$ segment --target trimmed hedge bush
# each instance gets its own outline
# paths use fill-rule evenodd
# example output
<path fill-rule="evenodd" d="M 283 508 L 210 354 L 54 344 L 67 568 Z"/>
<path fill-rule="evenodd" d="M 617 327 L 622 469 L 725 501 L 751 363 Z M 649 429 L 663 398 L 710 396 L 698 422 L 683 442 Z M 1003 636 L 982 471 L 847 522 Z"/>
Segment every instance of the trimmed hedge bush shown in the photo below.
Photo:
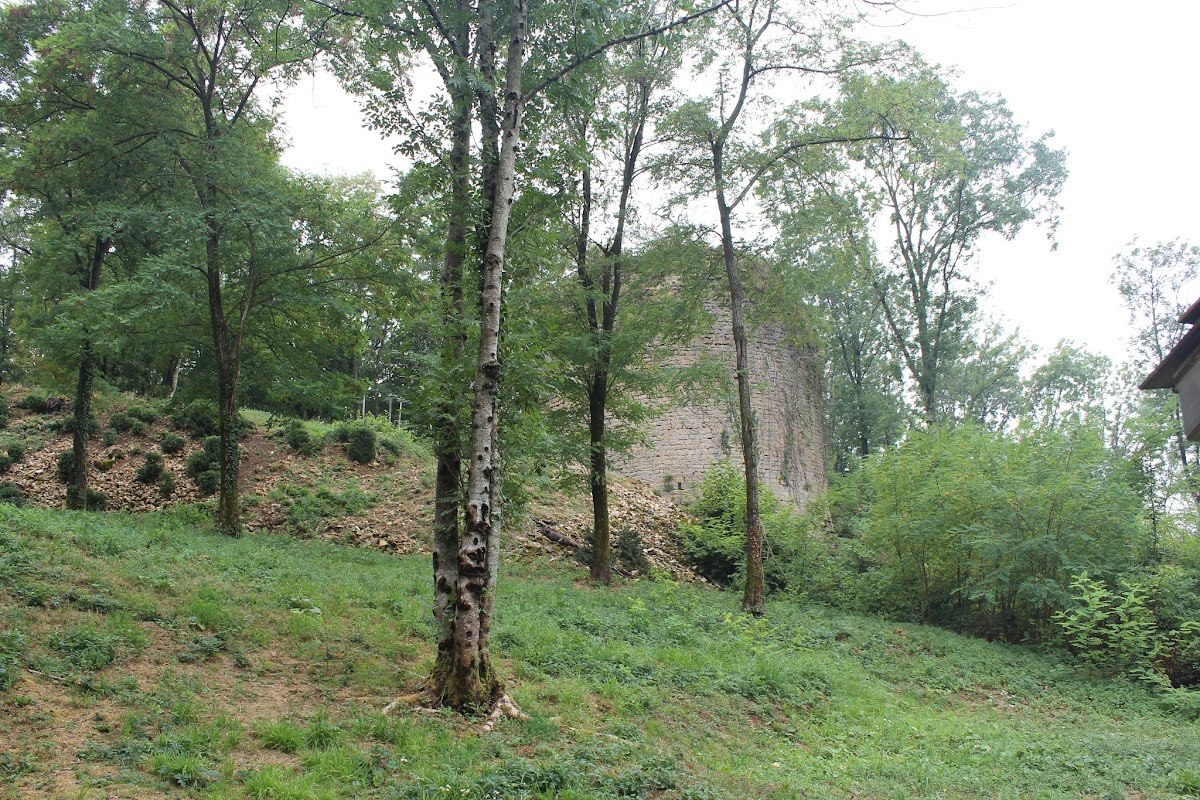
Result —
<path fill-rule="evenodd" d="M 347 444 L 347 452 L 350 459 L 355 462 L 362 464 L 369 464 L 375 460 L 377 438 L 374 430 L 364 427 L 352 427 L 349 432 L 349 436 Z"/>

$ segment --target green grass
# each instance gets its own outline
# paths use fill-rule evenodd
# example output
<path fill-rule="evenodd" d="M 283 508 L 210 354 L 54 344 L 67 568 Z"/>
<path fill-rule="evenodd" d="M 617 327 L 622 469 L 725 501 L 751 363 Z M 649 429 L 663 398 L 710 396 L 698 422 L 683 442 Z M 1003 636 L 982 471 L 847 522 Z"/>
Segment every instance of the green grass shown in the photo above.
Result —
<path fill-rule="evenodd" d="M 1093 680 L 1059 657 L 939 631 L 778 601 L 757 621 L 737 612 L 735 595 L 670 583 L 624 583 L 609 590 L 577 585 L 578 572 L 556 565 L 507 563 L 499 590 L 493 649 L 528 720 L 503 722 L 488 736 L 458 715 L 407 708 L 388 718 L 379 709 L 420 681 L 432 662 L 428 561 L 266 535 L 227 540 L 207 532 L 185 513 L 137 516 L 72 514 L 0 507 L 0 661 L 11 681 L 0 684 L 0 714 L 12 731 L 0 730 L 0 797 L 19 797 L 66 774 L 99 795 L 223 798 L 481 798 L 733 800 L 743 798 L 1179 798 L 1200 796 L 1200 725 L 1176 712 L 1153 689 L 1128 682 Z"/>

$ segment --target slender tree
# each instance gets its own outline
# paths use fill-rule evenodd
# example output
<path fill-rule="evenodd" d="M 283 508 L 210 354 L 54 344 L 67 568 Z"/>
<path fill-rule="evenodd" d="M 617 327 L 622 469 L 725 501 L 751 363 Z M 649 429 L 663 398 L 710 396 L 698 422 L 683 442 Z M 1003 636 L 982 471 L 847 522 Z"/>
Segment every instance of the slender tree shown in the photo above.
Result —
<path fill-rule="evenodd" d="M 752 404 L 752 388 L 746 320 L 747 295 L 741 259 L 743 251 L 735 234 L 735 215 L 746 211 L 765 177 L 781 163 L 797 158 L 807 148 L 846 143 L 885 136 L 865 126 L 835 128 L 812 124 L 811 116 L 798 107 L 786 120 L 755 130 L 754 118 L 770 101 L 762 90 L 779 74 L 807 76 L 833 74 L 877 59 L 876 53 L 849 45 L 842 36 L 849 21 L 813 8 L 792 9 L 778 0 L 750 0 L 724 6 L 716 27 L 723 43 L 700 62 L 708 72 L 701 85 L 716 87 L 711 95 L 684 103 L 673 116 L 671 127 L 677 146 L 674 154 L 663 160 L 660 169 L 683 179 L 687 196 L 708 195 L 715 203 L 717 234 L 728 291 L 738 394 L 740 443 L 746 483 L 746 582 L 742 608 L 753 614 L 762 614 L 765 606 L 757 430 Z"/>
<path fill-rule="evenodd" d="M 614 54 L 604 68 L 605 78 L 596 82 L 594 76 L 579 76 L 575 81 L 597 87 L 592 103 L 570 115 L 568 124 L 582 154 L 578 175 L 579 191 L 573 214 L 573 254 L 587 331 L 586 364 L 582 378 L 586 394 L 588 438 L 587 465 L 593 512 L 591 578 L 605 584 L 611 583 L 611 530 L 608 502 L 608 476 L 610 395 L 616 382 L 629 378 L 631 362 L 645 356 L 651 342 L 643 337 L 639 347 L 628 336 L 618 343 L 618 318 L 625 304 L 623 294 L 628 281 L 627 234 L 636 210 L 634 196 L 635 181 L 645 170 L 641 159 L 656 120 L 665 110 L 658 96 L 669 86 L 679 60 L 679 43 L 667 37 L 638 40 Z M 593 220 L 603 209 L 603 200 L 594 189 L 594 174 L 609 158 L 616 168 L 615 204 L 608 219 Z M 649 16 L 662 12 L 653 4 L 649 6 Z M 689 327 L 679 319 L 677 333 Z"/>
<path fill-rule="evenodd" d="M 434 547 L 434 611 L 439 630 L 439 656 L 426 687 L 435 701 L 463 710 L 503 706 L 503 683 L 492 666 L 488 647 L 498 569 L 502 497 L 499 450 L 499 413 L 501 312 L 508 229 L 514 203 L 525 110 L 530 100 L 559 85 L 565 76 L 619 44 L 653 35 L 711 11 L 706 10 L 673 18 L 656 29 L 624 17 L 576 13 L 577 9 L 549 5 L 532 18 L 526 0 L 504 5 L 487 0 L 478 4 L 425 2 L 383 9 L 366 4 L 346 6 L 341 13 L 362 20 L 376 47 L 365 55 L 378 67 L 361 86 L 370 96 L 367 108 L 383 109 L 383 119 L 402 119 L 385 107 L 409 102 L 404 84 L 396 74 L 417 48 L 430 58 L 442 81 L 452 125 L 443 142 L 424 136 L 430 155 L 445 154 L 451 191 L 446 213 L 447 239 L 442 261 L 443 363 L 455 362 L 466 348 L 467 321 L 465 268 L 473 252 L 478 255 L 479 338 L 472 385 L 469 430 L 464 436 L 456 411 L 448 404 L 437 436 L 438 468 Z M 468 156 L 474 121 L 478 121 L 481 143 L 477 183 L 470 180 Z M 461 484 L 462 439 L 467 439 L 468 473 L 464 490 Z M 483 207 L 480 215 L 470 202 L 472 182 Z M 421 136 L 422 127 L 394 121 Z M 564 55 L 557 46 L 560 41 L 570 43 Z"/>
<path fill-rule="evenodd" d="M 42 324 L 46 335 L 74 351 L 77 367 L 74 403 L 72 482 L 67 491 L 67 507 L 80 510 L 87 506 L 89 472 L 88 443 L 92 421 L 92 396 L 100 355 L 97 314 L 89 311 L 105 277 L 110 258 L 142 221 L 140 207 L 158 190 L 161 152 L 128 128 L 130 119 L 153 117 L 156 109 L 146 102 L 129 64 L 88 44 L 98 10 L 80 2 L 57 7 L 34 1 L 4 16 L 5 43 L 0 71 L 5 77 L 0 95 L 0 110 L 9 138 L 0 166 L 6 186 L 25 202 L 14 204 L 27 231 L 29 276 L 46 303 L 53 303 L 54 324 Z"/>
<path fill-rule="evenodd" d="M 181 3 L 165 0 L 136 8 L 126 23 L 113 29 L 99 41 L 102 48 L 144 68 L 147 84 L 175 113 L 174 124 L 144 131 L 172 145 L 174 161 L 191 190 L 190 207 L 179 212 L 200 245 L 193 269 L 204 285 L 215 366 L 220 424 L 218 528 L 233 536 L 240 532 L 237 425 L 238 387 L 242 369 L 242 348 L 258 292 L 273 270 L 263 257 L 287 222 L 277 215 L 269 222 L 270 197 L 280 189 L 277 153 L 269 135 L 273 121 L 258 99 L 267 81 L 287 81 L 323 50 L 332 12 L 276 0 L 267 2 L 204 0 Z"/>
<path fill-rule="evenodd" d="M 1050 146 L 1051 132 L 1031 140 L 1001 99 L 972 92 L 956 92 L 943 77 L 914 57 L 901 62 L 903 77 L 851 75 L 843 83 L 844 107 L 856 116 L 865 113 L 887 114 L 898 136 L 869 142 L 856 149 L 855 156 L 869 178 L 858 187 L 861 194 L 874 198 L 879 216 L 892 230 L 890 254 L 883 271 L 870 276 L 896 348 L 916 386 L 922 412 L 929 425 L 939 420 L 939 385 L 947 365 L 958 359 L 960 347 L 967 341 L 977 296 L 968 268 L 979 240 L 989 233 L 1011 238 L 1028 222 L 1043 223 L 1053 233 L 1057 219 L 1057 196 L 1066 177 L 1065 153 Z"/>

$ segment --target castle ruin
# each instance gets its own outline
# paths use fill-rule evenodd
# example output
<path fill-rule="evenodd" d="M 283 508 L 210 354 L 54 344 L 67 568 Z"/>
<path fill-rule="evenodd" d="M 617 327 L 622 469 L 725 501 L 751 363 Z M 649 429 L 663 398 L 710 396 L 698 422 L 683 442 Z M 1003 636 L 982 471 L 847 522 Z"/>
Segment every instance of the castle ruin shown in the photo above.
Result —
<path fill-rule="evenodd" d="M 802 507 L 810 494 L 825 488 L 825 447 L 820 385 L 821 365 L 817 352 L 796 347 L 787 339 L 783 324 L 773 323 L 755 328 L 750 335 L 750 368 L 753 385 L 752 405 L 758 421 L 761 483 L 777 497 Z M 649 445 L 635 447 L 625 456 L 614 459 L 615 471 L 663 490 L 669 496 L 693 497 L 703 475 L 719 460 L 729 459 L 741 470 L 742 464 L 736 393 L 736 373 L 730 317 L 727 310 L 710 308 L 716 322 L 709 332 L 692 340 L 668 361 L 675 365 L 691 365 L 705 358 L 718 360 L 728 378 L 728 391 L 716 391 L 707 403 L 672 406 L 642 426 Z"/>

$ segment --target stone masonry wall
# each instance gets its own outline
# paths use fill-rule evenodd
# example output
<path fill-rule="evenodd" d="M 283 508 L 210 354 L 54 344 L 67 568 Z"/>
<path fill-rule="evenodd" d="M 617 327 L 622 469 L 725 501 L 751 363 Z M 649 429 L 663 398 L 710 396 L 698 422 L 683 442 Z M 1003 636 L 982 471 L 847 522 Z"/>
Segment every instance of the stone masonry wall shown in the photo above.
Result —
<path fill-rule="evenodd" d="M 819 381 L 820 365 L 813 353 L 788 346 L 781 325 L 768 325 L 753 331 L 750 337 L 750 368 L 753 385 L 752 405 L 759 424 L 761 482 L 781 499 L 789 499 L 801 508 L 809 494 L 825 487 L 824 432 Z M 722 364 L 730 382 L 725 390 L 713 390 L 713 398 L 702 405 L 673 406 L 643 426 L 650 445 L 638 447 L 613 463 L 619 473 L 681 497 L 694 496 L 698 482 L 714 462 L 727 458 L 742 469 L 737 408 L 735 360 L 729 312 L 710 308 L 717 320 L 712 331 L 694 340 L 670 359 L 675 364 L 693 364 L 707 357 Z"/>

